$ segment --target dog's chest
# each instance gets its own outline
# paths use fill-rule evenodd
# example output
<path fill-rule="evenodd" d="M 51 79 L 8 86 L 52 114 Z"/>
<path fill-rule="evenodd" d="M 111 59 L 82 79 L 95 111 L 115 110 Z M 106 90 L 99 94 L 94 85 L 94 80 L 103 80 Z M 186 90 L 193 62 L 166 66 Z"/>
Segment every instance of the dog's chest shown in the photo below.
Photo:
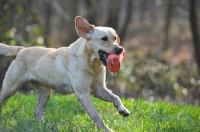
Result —
<path fill-rule="evenodd" d="M 90 60 L 89 68 L 90 70 L 89 71 L 94 74 L 99 73 L 100 70 L 101 72 L 102 67 L 102 63 L 97 59 L 93 59 L 95 60 Z"/>

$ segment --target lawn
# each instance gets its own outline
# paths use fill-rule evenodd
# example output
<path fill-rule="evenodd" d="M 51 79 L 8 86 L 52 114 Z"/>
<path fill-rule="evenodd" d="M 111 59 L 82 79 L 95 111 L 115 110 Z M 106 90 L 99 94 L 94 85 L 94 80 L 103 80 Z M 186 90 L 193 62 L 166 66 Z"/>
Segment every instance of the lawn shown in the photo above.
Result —
<path fill-rule="evenodd" d="M 18 93 L 8 100 L 4 105 L 0 112 L 0 132 L 50 132 L 48 131 L 57 132 L 78 132 L 88 132 L 99 131 L 82 108 L 74 95 L 67 96 L 63 96 L 55 94 L 52 94 L 50 100 L 46 106 L 44 110 L 44 115 L 45 123 L 42 123 L 36 120 L 33 115 L 34 111 L 37 101 L 37 96 L 34 94 L 24 94 Z M 118 114 L 117 110 L 114 108 L 113 104 L 102 101 L 93 97 L 91 97 L 93 103 L 103 119 L 106 124 L 113 130 L 117 132 L 200 132 L 200 107 L 191 105 L 183 104 L 174 104 L 162 101 L 158 102 L 150 102 L 139 100 L 130 99 L 128 100 L 122 99 L 125 106 L 130 110 L 132 114 L 128 117 L 125 118 Z"/>

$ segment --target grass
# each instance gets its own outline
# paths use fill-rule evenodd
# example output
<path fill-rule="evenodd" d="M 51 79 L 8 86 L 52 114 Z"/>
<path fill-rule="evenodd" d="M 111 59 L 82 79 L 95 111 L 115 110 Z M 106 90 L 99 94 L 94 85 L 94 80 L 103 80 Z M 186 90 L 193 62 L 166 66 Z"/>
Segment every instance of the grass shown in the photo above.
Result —
<path fill-rule="evenodd" d="M 57 132 L 89 132 L 98 131 L 96 127 L 91 120 L 87 115 L 80 105 L 75 96 L 72 95 L 68 96 L 63 96 L 55 94 L 52 94 L 50 100 L 46 106 L 44 110 L 44 114 L 45 123 L 42 123 L 36 120 L 33 115 L 34 111 L 37 101 L 37 96 L 34 94 L 27 95 L 19 93 L 17 94 L 4 103 L 4 105 L 0 112 L 0 132 L 50 132 L 48 131 Z M 113 130 L 117 132 L 200 132 L 200 107 L 184 104 L 173 104 L 166 102 L 148 102 L 140 100 L 128 99 L 130 100 L 121 100 L 124 104 L 132 113 L 129 117 L 125 118 L 118 114 L 117 110 L 114 108 L 113 104 L 91 97 L 93 103 L 103 119 L 106 124 Z"/>

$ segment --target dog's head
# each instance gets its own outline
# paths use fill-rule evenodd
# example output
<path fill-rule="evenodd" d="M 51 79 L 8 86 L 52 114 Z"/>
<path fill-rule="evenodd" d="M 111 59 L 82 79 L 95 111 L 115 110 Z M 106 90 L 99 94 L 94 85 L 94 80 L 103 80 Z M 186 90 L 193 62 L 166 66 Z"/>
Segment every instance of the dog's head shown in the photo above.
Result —
<path fill-rule="evenodd" d="M 104 66 L 107 66 L 107 60 L 108 54 L 112 53 L 116 54 L 120 54 L 122 53 L 124 49 L 120 46 L 120 39 L 116 32 L 113 28 L 107 27 L 96 27 L 93 25 L 89 24 L 86 20 L 79 16 L 78 15 L 75 19 L 75 27 L 77 32 L 79 36 L 86 39 L 87 43 L 86 42 L 87 49 L 94 53 L 95 56 L 100 60 L 101 60 Z"/>

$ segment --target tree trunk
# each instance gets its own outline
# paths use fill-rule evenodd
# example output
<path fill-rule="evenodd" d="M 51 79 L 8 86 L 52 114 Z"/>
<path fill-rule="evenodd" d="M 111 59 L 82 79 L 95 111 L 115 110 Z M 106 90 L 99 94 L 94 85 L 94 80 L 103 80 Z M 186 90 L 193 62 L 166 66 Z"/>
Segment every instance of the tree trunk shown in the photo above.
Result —
<path fill-rule="evenodd" d="M 170 44 L 169 43 L 169 32 L 171 25 L 172 15 L 174 11 L 175 7 L 175 1 L 173 0 L 168 0 L 166 14 L 165 24 L 164 31 L 164 36 L 165 34 L 164 39 L 162 50 L 163 51 L 164 51 L 168 49 Z"/>
<path fill-rule="evenodd" d="M 140 10 L 140 17 L 139 17 L 141 22 L 145 21 L 144 20 L 144 16 L 147 6 L 147 4 L 145 4 L 149 1 L 145 0 L 140 0 L 139 4 Z"/>
<path fill-rule="evenodd" d="M 197 64 L 199 76 L 200 74 L 200 53 L 199 55 L 200 51 L 200 38 L 198 25 L 196 7 L 197 3 L 196 0 L 189 0 L 190 2 L 190 9 L 189 11 L 190 17 L 189 21 L 190 19 L 191 33 L 192 31 L 193 41 L 194 51 L 195 57 Z"/>
<path fill-rule="evenodd" d="M 96 16 L 97 12 L 97 1 L 95 0 L 86 0 L 85 3 L 86 1 L 87 14 L 87 18 L 88 22 L 92 24 L 97 25 L 96 19 L 97 20 Z"/>
<path fill-rule="evenodd" d="M 50 24 L 51 16 L 52 12 L 52 8 L 50 3 L 48 2 L 43 3 L 45 4 L 44 9 L 45 7 L 45 16 L 44 21 L 45 19 L 44 32 L 43 34 L 44 38 L 44 45 L 47 47 L 49 47 L 49 41 L 48 41 L 50 33 L 50 27 L 51 29 Z"/>
<path fill-rule="evenodd" d="M 106 26 L 114 28 L 117 32 L 118 28 L 119 16 L 119 11 L 121 3 L 121 2 L 118 1 L 117 3 L 116 0 L 110 0 L 109 7 L 109 14 Z"/>
<path fill-rule="evenodd" d="M 123 41 L 125 37 L 128 25 L 130 23 L 132 14 L 133 2 L 133 0 L 127 0 L 127 9 L 125 14 L 126 14 L 124 25 L 123 25 L 121 30 L 119 34 L 119 36 L 121 40 L 121 46 L 123 43 Z"/>

